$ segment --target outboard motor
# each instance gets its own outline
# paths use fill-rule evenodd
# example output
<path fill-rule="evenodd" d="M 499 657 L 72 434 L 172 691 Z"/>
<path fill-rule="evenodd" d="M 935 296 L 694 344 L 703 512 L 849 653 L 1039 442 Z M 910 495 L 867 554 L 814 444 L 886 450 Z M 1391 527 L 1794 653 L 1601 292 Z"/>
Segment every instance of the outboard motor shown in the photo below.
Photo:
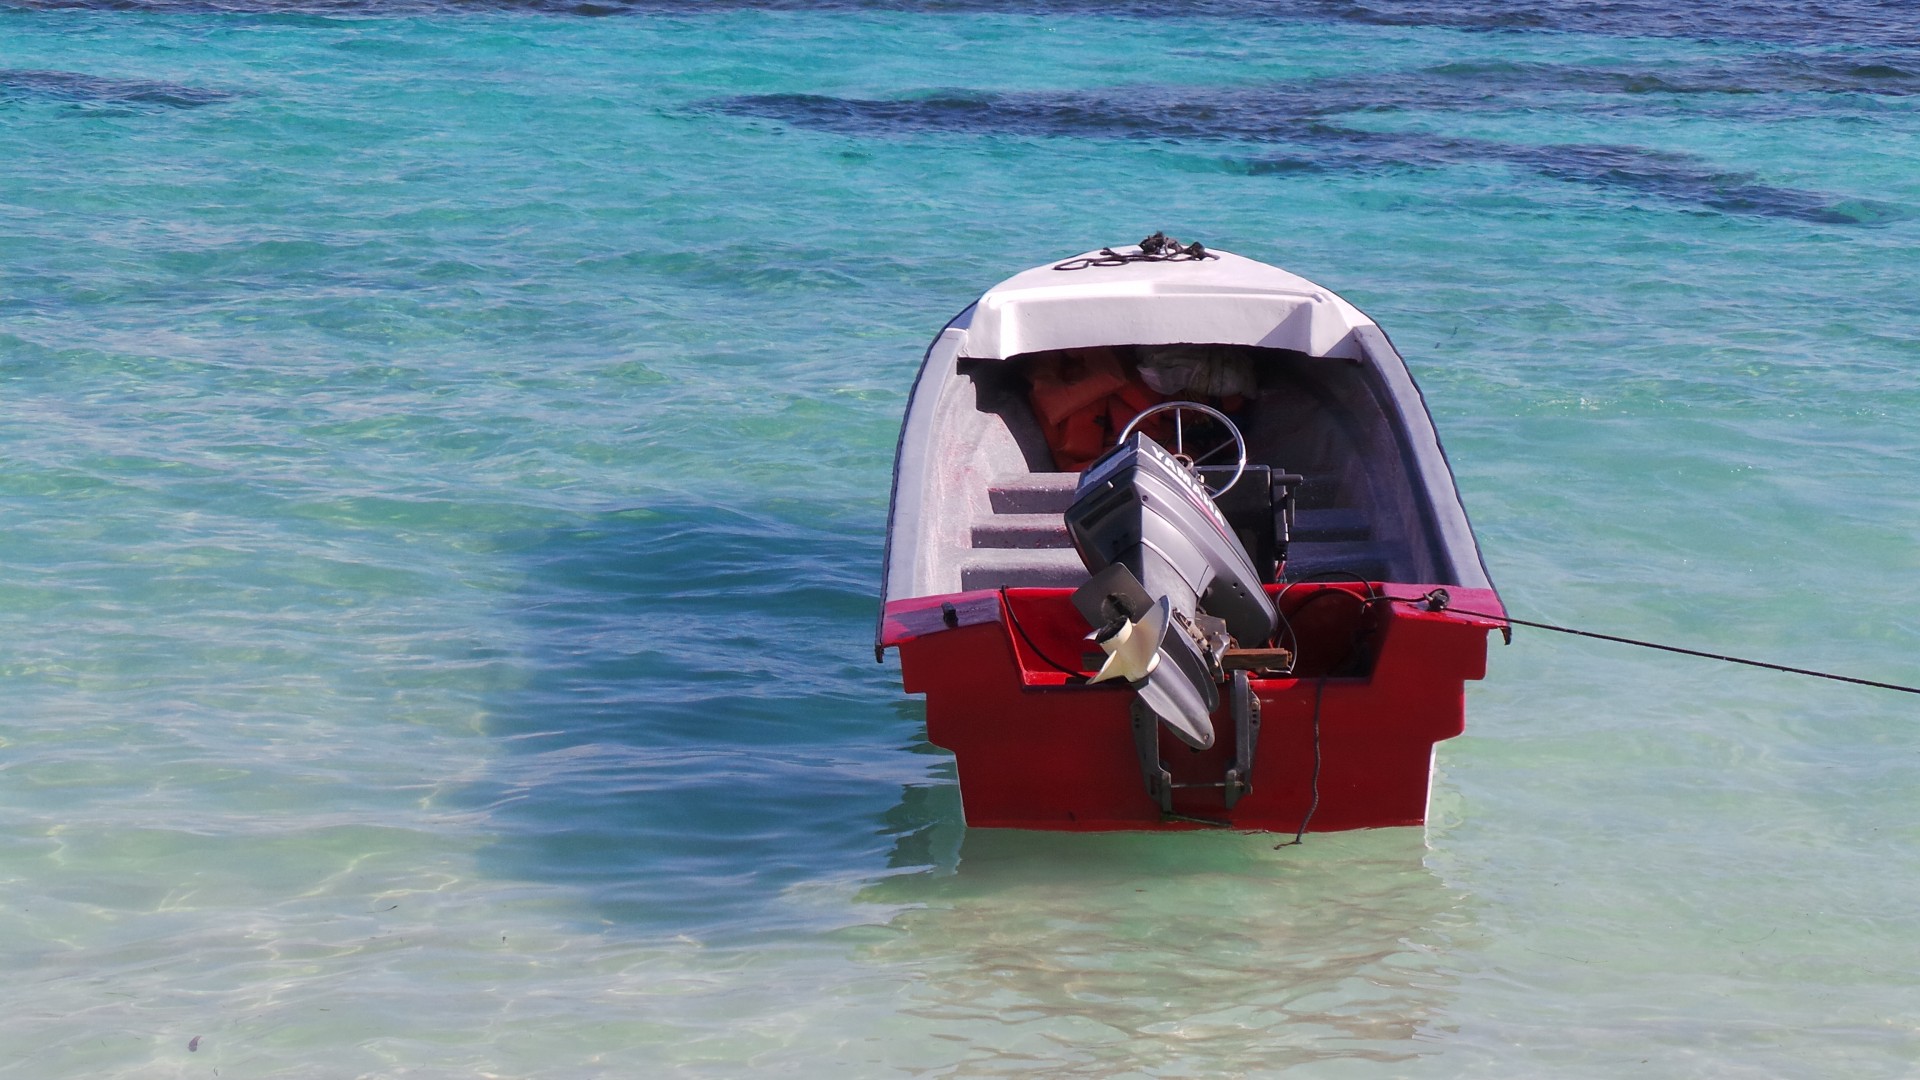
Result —
<path fill-rule="evenodd" d="M 1110 655 L 1096 679 L 1123 678 L 1139 692 L 1140 701 L 1187 745 L 1203 750 L 1215 742 L 1211 714 L 1218 708 L 1223 656 L 1234 643 L 1257 648 L 1271 639 L 1279 619 L 1250 557 L 1192 469 L 1145 434 L 1134 432 L 1084 471 L 1064 520 L 1077 551 L 1094 578 L 1073 595 L 1076 607 L 1096 629 L 1094 637 Z"/>

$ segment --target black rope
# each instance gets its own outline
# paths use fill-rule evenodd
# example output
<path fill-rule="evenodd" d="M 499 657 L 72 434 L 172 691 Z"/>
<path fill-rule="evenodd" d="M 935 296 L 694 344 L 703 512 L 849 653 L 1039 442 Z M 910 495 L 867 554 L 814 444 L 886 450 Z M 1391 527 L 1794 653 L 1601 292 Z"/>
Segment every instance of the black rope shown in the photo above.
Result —
<path fill-rule="evenodd" d="M 1436 588 L 1420 597 L 1392 597 L 1375 592 L 1371 582 L 1342 571 L 1328 571 L 1327 575 L 1336 575 L 1362 581 L 1373 595 L 1357 597 L 1364 605 L 1383 602 L 1417 605 L 1431 612 L 1447 612 L 1468 617 L 1527 627 L 1769 670 L 1906 693 L 1920 694 L 1920 687 L 1849 676 L 1694 649 L 1518 618 L 1509 615 L 1470 611 L 1451 607 L 1446 589 Z M 1319 776 L 1321 768 L 1321 708 L 1327 675 L 1322 673 L 1317 683 L 1312 716 L 1314 759 L 1311 777 L 1311 802 L 1293 840 L 1274 845 L 1277 849 L 1301 844 L 1319 802 Z M 1276 598 L 1276 603 L 1296 582 L 1287 585 Z"/>
<path fill-rule="evenodd" d="M 1053 269 L 1057 271 L 1075 271 L 1095 267 L 1115 267 L 1137 262 L 1170 262 L 1199 261 L 1219 258 L 1198 242 L 1184 245 L 1160 231 L 1140 241 L 1138 253 L 1125 254 L 1103 247 L 1098 255 L 1078 257 L 1055 265 Z"/>
<path fill-rule="evenodd" d="M 1328 675 L 1322 674 L 1317 682 L 1312 720 L 1314 760 L 1311 776 L 1311 798 L 1309 807 L 1292 841 L 1275 845 L 1275 850 L 1289 846 L 1302 845 L 1304 835 L 1316 811 L 1320 796 L 1318 781 L 1321 769 L 1321 727 L 1320 722 L 1321 704 Z"/>
<path fill-rule="evenodd" d="M 1393 597 L 1378 593 L 1371 581 L 1342 571 L 1326 572 L 1365 583 L 1371 596 L 1352 595 L 1364 605 L 1381 602 L 1418 605 L 1432 612 L 1449 612 L 1458 615 L 1707 659 L 1839 682 L 1920 695 L 1920 687 L 1868 679 L 1791 666 L 1518 618 L 1509 615 L 1470 611 L 1451 607 L 1447 590 L 1437 588 L 1420 597 Z M 1310 783 L 1310 803 L 1293 840 L 1276 845 L 1277 849 L 1301 844 L 1320 801 L 1319 778 L 1322 764 L 1321 711 L 1328 674 L 1323 672 L 1317 679 L 1311 723 L 1314 755 Z M 1069 677 L 1083 681 L 1089 677 L 1086 672 L 1061 665 L 1041 650 L 1016 617 L 1006 586 L 998 590 L 1010 624 L 1038 658 Z M 1171 814 L 1178 819 L 1219 827 L 1229 823 Z M 1276 609 L 1279 601 L 1299 581 L 1287 583 L 1275 598 Z M 1282 627 L 1291 632 L 1291 625 L 1282 614 Z M 1309 602 L 1320 598 L 1317 593 Z"/>
<path fill-rule="evenodd" d="M 1358 575 L 1345 570 L 1326 570 L 1287 584 L 1275 598 L 1276 605 L 1294 585 L 1320 578 L 1337 577 L 1367 584 L 1370 594 L 1363 603 L 1390 602 L 1417 605 L 1434 612 L 1447 611 L 1469 617 L 1486 619 L 1506 624 L 1522 626 L 1769 670 L 1906 693 L 1920 694 L 1920 687 L 1862 678 L 1700 650 L 1518 618 L 1509 615 L 1461 610 L 1450 605 L 1450 598 L 1445 588 L 1435 588 L 1419 598 L 1392 597 L 1377 593 L 1372 583 Z"/>
<path fill-rule="evenodd" d="M 1465 616 L 1499 621 L 1539 629 L 1747 666 L 1846 683 L 1920 695 L 1920 687 L 1867 679 L 1699 650 L 1517 618 L 1507 615 L 1466 611 L 1449 607 L 1444 590 L 1437 589 L 1420 598 L 1390 598 L 1397 602 L 1423 605 L 1434 611 L 1448 611 Z"/>

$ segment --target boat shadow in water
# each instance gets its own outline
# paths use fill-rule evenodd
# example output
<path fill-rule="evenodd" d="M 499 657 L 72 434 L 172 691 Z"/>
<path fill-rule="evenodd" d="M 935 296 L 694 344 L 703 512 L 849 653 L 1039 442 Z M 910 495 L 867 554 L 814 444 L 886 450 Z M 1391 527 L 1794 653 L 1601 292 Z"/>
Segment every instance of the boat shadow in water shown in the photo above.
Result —
<path fill-rule="evenodd" d="M 487 768 L 448 799 L 488 835 L 478 868 L 492 878 L 528 882 L 542 898 L 637 937 L 687 937 L 714 944 L 847 921 L 827 896 L 847 897 L 885 867 L 898 835 L 928 829 L 921 788 L 941 785 L 945 759 L 920 740 L 920 706 L 898 701 L 893 672 L 871 662 L 872 568 L 880 559 L 873 521 L 840 521 L 856 513 L 779 505 L 741 512 L 690 503 L 596 515 L 512 538 L 504 555 L 525 571 L 506 613 L 520 640 L 513 682 L 488 696 L 484 725 L 495 747 Z"/>
<path fill-rule="evenodd" d="M 1076 1062 L 1092 1075 L 1131 1071 L 1203 1072 L 1223 1061 L 1258 1062 L 1261 1072 L 1334 1059 L 1406 1062 L 1441 1045 L 1457 978 L 1448 957 L 1478 934 L 1468 899 L 1428 870 L 1423 830 L 1405 828 L 1310 836 L 1303 846 L 1274 849 L 1289 837 L 1247 833 L 1081 834 L 972 830 L 960 844 L 955 865 L 881 881 L 861 893 L 870 902 L 904 905 L 884 930 L 867 934 L 860 959 L 913 972 L 904 1012 L 948 1040 L 959 1064 L 996 1072 Z M 1010 1039 L 1008 1024 L 1016 1020 L 1023 1034 Z"/>

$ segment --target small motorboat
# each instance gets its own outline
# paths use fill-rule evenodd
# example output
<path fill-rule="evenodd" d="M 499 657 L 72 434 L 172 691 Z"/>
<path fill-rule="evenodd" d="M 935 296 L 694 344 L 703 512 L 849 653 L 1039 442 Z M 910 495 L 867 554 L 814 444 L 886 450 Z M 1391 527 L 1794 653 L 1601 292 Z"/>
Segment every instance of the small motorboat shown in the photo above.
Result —
<path fill-rule="evenodd" d="M 1291 832 L 1424 824 L 1436 744 L 1464 730 L 1464 682 L 1484 677 L 1488 632 L 1507 626 L 1424 401 L 1403 360 L 1374 321 L 1328 290 L 1268 264 L 1156 235 L 1135 246 L 1103 249 L 1027 270 L 995 286 L 952 319 L 930 344 L 911 395 L 897 449 L 876 652 L 898 648 L 905 691 L 925 695 L 928 740 L 954 752 L 966 822 L 973 827 L 1084 830 L 1226 827 Z"/>

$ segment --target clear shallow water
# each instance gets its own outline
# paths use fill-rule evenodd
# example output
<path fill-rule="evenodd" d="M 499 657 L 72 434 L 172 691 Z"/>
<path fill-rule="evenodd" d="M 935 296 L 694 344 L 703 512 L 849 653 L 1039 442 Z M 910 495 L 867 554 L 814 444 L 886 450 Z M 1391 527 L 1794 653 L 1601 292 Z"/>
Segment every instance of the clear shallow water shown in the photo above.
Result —
<path fill-rule="evenodd" d="M 1906 699 L 1522 632 L 1472 692 L 1468 735 L 1444 745 L 1431 828 L 1309 838 L 968 835 L 947 766 L 869 645 L 893 437 L 924 340 L 982 287 L 1032 262 L 1162 228 L 1299 270 L 1359 302 L 1393 334 L 1427 390 L 1496 578 L 1517 614 L 1916 683 L 1920 588 L 1920 303 L 1920 59 L 1909 21 L 1890 7 L 1305 5 L 1277 12 L 1215 3 L 1181 16 L 1126 6 L 619 6 L 596 18 L 565 8 L 315 5 L 274 15 L 209 4 L 0 7 L 0 734 L 0 1073 L 25 1077 L 904 1074 L 1451 1076 L 1904 1076 L 1919 1062 L 1920 712 Z"/>

